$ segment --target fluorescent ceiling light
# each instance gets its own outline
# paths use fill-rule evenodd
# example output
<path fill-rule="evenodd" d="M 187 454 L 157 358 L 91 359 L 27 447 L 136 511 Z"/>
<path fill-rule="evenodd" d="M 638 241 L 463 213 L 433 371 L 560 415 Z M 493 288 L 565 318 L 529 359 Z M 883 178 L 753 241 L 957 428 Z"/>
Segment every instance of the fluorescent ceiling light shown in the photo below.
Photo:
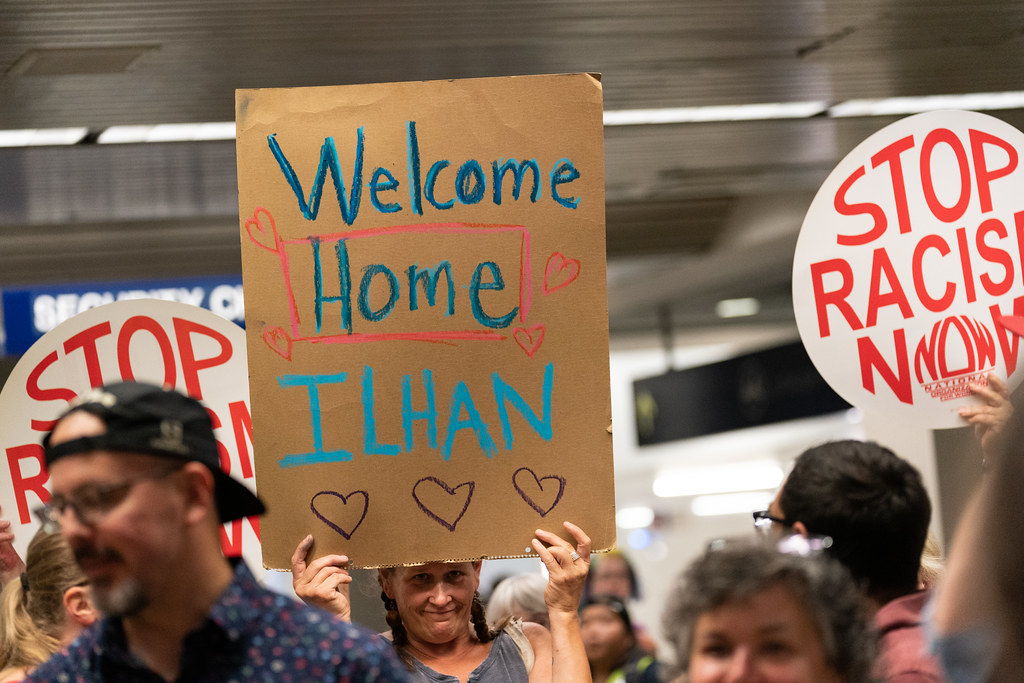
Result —
<path fill-rule="evenodd" d="M 827 108 L 827 103 L 823 101 L 772 103 L 756 104 L 650 109 L 622 110 L 604 111 L 604 125 L 611 126 L 732 121 L 751 120 L 807 118 L 823 113 Z"/>
<path fill-rule="evenodd" d="M 132 143 L 145 142 L 153 126 L 113 126 L 104 130 L 98 137 L 97 142 L 101 144 Z"/>
<path fill-rule="evenodd" d="M 810 118 L 824 113 L 831 117 L 882 116 L 907 115 L 943 109 L 955 109 L 983 111 L 1024 108 L 1024 91 L 1000 92 L 850 100 L 830 106 L 825 101 L 813 101 L 604 111 L 604 126 L 615 126 Z M 98 142 L 102 144 L 222 140 L 232 140 L 236 137 L 235 121 L 190 124 L 165 124 L 108 127 L 99 135 Z M 0 130 L 0 147 L 77 144 L 88 134 L 87 127 Z"/>
<path fill-rule="evenodd" d="M 742 462 L 726 465 L 695 467 L 662 472 L 656 477 L 652 487 L 654 494 L 659 497 L 693 496 L 720 493 L 774 489 L 782 482 L 784 474 L 778 463 L 772 460 Z"/>
<path fill-rule="evenodd" d="M 698 496 L 692 499 L 690 508 L 693 515 L 702 517 L 711 516 L 719 516 L 744 513 L 749 515 L 752 511 L 766 509 L 769 505 L 773 497 L 773 493 L 769 491 L 760 491 L 758 492 L 748 492 Z"/>
<path fill-rule="evenodd" d="M 954 95 L 938 95 L 918 97 L 900 97 L 881 99 L 858 99 L 845 101 L 829 108 L 828 113 L 831 117 L 878 116 L 891 115 L 906 115 L 944 109 L 985 110 L 1011 109 L 1024 107 L 1024 92 L 1020 91 L 1013 92 L 973 93 Z"/>
<path fill-rule="evenodd" d="M 604 112 L 604 126 L 614 126 L 659 124 L 807 118 L 826 113 L 831 117 L 906 115 L 943 109 L 958 109 L 979 111 L 1024 108 L 1024 91 L 962 94 L 850 100 L 831 106 L 823 101 L 813 101 L 651 109 L 613 110 Z"/>
<path fill-rule="evenodd" d="M 756 315 L 760 309 L 759 301 L 755 298 L 742 298 L 722 300 L 716 303 L 715 309 L 716 313 L 719 318 L 727 318 L 744 317 Z"/>
<path fill-rule="evenodd" d="M 8 130 L 0 130 L 0 147 L 17 147 L 55 145 L 69 145 L 76 144 L 82 140 L 88 132 L 87 127 L 74 127 L 70 128 L 32 129 Z"/>
<path fill-rule="evenodd" d="M 234 121 L 190 124 L 161 124 L 149 126 L 113 126 L 103 131 L 97 140 L 101 144 L 115 144 L 157 142 L 170 142 L 235 139 L 236 130 Z"/>
<path fill-rule="evenodd" d="M 645 528 L 649 526 L 653 523 L 655 515 L 653 510 L 649 507 L 645 506 L 635 506 L 618 509 L 616 513 L 616 522 L 619 527 L 625 529 L 636 529 Z"/>

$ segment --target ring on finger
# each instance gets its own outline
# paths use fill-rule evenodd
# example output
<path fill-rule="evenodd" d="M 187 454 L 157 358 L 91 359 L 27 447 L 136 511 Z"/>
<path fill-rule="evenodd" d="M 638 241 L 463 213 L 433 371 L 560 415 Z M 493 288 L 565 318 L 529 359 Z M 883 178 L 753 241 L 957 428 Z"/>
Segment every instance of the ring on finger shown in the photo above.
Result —
<path fill-rule="evenodd" d="M 581 557 L 579 553 L 575 550 L 572 550 L 570 554 L 570 559 L 574 562 L 580 559 Z"/>

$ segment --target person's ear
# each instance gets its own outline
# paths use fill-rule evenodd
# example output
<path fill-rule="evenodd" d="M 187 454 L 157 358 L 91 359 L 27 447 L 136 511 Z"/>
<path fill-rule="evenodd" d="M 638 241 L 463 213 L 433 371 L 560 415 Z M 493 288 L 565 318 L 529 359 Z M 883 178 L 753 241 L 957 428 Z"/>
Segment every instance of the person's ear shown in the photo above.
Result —
<path fill-rule="evenodd" d="M 479 589 L 480 584 L 480 580 L 482 565 L 482 560 L 477 560 L 472 563 L 473 567 L 474 579 L 475 585 L 475 589 Z"/>
<path fill-rule="evenodd" d="M 802 522 L 798 521 L 793 523 L 792 527 L 795 533 L 805 538 L 809 537 L 809 532 L 806 527 Z"/>
<path fill-rule="evenodd" d="M 84 627 L 91 626 L 99 617 L 99 613 L 92 602 L 88 586 L 73 586 L 64 592 L 63 603 L 66 613 L 73 622 Z"/>
<path fill-rule="evenodd" d="M 197 462 L 188 462 L 182 468 L 186 506 L 186 514 L 189 521 L 194 523 L 205 519 L 210 515 L 217 516 L 214 494 L 215 484 L 213 473 L 204 464 Z"/>

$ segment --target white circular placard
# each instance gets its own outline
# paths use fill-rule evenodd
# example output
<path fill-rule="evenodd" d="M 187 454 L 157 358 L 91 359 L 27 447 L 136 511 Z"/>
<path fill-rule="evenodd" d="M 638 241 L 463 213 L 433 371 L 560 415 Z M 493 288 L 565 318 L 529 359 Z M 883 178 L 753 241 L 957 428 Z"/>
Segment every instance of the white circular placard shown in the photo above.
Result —
<path fill-rule="evenodd" d="M 1024 133 L 992 116 L 966 111 L 940 111 L 911 116 L 886 127 L 859 144 L 831 173 L 814 198 L 801 228 L 794 259 L 793 290 L 795 315 L 802 340 L 818 371 L 843 398 L 864 411 L 909 420 L 932 429 L 964 426 L 957 408 L 973 401 L 968 385 L 994 372 L 1017 386 L 1024 347 L 1011 328 L 1024 329 L 1014 314 L 1024 316 L 1024 174 Z"/>
<path fill-rule="evenodd" d="M 221 448 L 222 465 L 229 473 L 255 490 L 247 366 L 244 329 L 207 310 L 182 303 L 159 300 L 132 300 L 112 303 L 85 311 L 64 322 L 45 334 L 23 355 L 0 392 L 0 443 L 5 457 L 0 462 L 0 516 L 12 522 L 16 549 L 23 558 L 26 546 L 40 524 L 31 511 L 48 500 L 47 479 L 40 442 L 52 422 L 76 395 L 96 386 L 129 378 L 169 386 L 202 400 L 214 418 L 215 434 Z M 223 527 L 222 545 L 228 554 L 241 554 L 258 577 L 263 573 L 256 519 L 232 522 Z"/>

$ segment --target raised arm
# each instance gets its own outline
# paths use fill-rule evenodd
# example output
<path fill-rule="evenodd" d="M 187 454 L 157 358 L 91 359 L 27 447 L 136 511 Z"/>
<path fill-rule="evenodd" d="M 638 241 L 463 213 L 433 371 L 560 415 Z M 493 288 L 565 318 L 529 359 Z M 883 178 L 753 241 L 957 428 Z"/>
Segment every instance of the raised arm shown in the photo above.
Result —
<path fill-rule="evenodd" d="M 943 575 L 936 590 L 932 624 L 937 635 L 947 635 L 992 622 L 997 612 L 990 564 L 984 558 L 992 556 L 993 530 L 985 525 L 983 506 L 992 482 L 985 478 L 971 495 L 955 531 Z M 987 386 L 971 385 L 972 392 L 982 400 L 982 404 L 961 408 L 960 415 L 972 424 L 987 458 L 1003 457 L 1000 441 L 1013 411 L 1007 386 L 997 375 L 989 374 Z"/>
<path fill-rule="evenodd" d="M 589 569 L 591 540 L 580 528 L 566 521 L 563 525 L 576 540 L 575 546 L 552 533 L 538 529 L 532 544 L 547 568 L 549 577 L 544 596 L 550 622 L 550 660 L 544 657 L 543 645 L 535 646 L 537 662 L 530 676 L 530 683 L 546 683 L 568 681 L 587 683 L 592 681 L 589 665 L 581 637 L 578 616 L 578 609 L 585 579 Z"/>
<path fill-rule="evenodd" d="M 307 559 L 313 544 L 313 535 L 307 535 L 298 545 L 291 559 L 293 579 L 293 587 L 297 596 L 307 604 L 324 609 L 347 621 L 351 621 L 351 606 L 349 596 L 349 584 L 353 581 L 347 569 L 348 559 L 346 555 L 327 555 L 307 563 Z"/>

